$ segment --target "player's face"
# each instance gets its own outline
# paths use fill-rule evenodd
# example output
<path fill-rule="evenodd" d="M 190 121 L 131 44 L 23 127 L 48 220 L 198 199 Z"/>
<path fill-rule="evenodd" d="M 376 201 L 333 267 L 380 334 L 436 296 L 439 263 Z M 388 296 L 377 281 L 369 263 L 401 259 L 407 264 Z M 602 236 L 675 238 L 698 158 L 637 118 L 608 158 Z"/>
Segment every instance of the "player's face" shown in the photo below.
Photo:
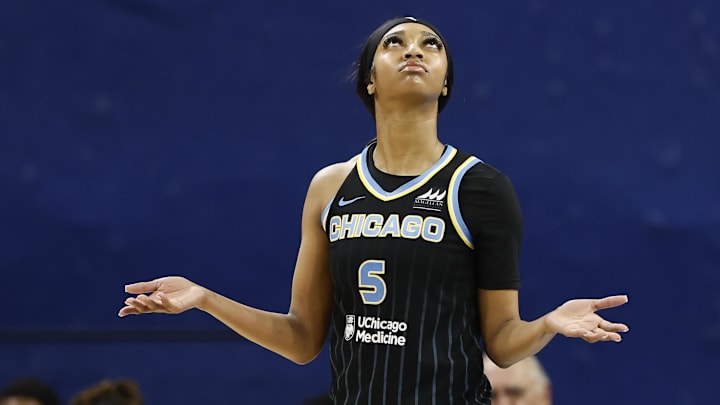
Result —
<path fill-rule="evenodd" d="M 426 26 L 416 23 L 403 23 L 392 28 L 384 35 L 376 51 L 373 63 L 372 82 L 368 87 L 369 93 L 375 95 L 376 103 L 399 97 L 418 97 L 429 100 L 437 100 L 444 92 L 445 82 L 448 64 L 445 48 L 438 35 Z"/>

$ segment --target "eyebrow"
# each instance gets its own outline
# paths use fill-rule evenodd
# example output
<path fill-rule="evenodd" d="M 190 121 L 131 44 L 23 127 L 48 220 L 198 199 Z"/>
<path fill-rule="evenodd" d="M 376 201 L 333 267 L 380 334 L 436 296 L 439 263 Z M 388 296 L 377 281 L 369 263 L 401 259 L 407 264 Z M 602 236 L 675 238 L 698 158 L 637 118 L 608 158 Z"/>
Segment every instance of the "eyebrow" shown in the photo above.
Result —
<path fill-rule="evenodd" d="M 426 37 L 434 37 L 438 38 L 440 37 L 436 34 L 432 32 L 428 31 L 421 31 L 421 34 Z M 399 31 L 395 31 L 387 33 L 384 37 L 386 37 L 392 35 L 401 35 L 405 34 L 405 30 L 397 30 Z"/>

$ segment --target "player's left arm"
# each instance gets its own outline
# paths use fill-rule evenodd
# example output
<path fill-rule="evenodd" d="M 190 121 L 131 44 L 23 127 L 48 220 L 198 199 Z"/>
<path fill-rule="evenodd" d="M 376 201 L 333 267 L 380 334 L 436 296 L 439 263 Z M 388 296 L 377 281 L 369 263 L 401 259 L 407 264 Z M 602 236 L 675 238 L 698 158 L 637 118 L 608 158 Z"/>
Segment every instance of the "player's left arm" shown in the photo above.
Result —
<path fill-rule="evenodd" d="M 496 176 L 484 175 L 479 171 L 475 173 L 470 172 L 464 188 L 470 197 L 466 205 L 474 210 L 467 216 L 473 224 L 478 267 L 478 305 L 485 348 L 489 357 L 501 367 L 507 367 L 524 358 L 539 352 L 557 333 L 569 337 L 579 337 L 591 343 L 602 341 L 621 341 L 620 333 L 628 330 L 626 325 L 606 321 L 595 313 L 600 310 L 621 305 L 628 301 L 626 296 L 613 296 L 600 299 L 578 299 L 568 301 L 554 310 L 533 321 L 525 321 L 520 317 L 518 299 L 519 278 L 518 271 L 523 222 L 520 206 L 509 178 L 499 172 Z"/>
<path fill-rule="evenodd" d="M 569 337 L 578 337 L 590 343 L 602 341 L 621 341 L 621 333 L 629 330 L 625 324 L 610 322 L 597 315 L 597 311 L 622 305 L 628 301 L 627 295 L 611 296 L 599 299 L 575 299 L 566 302 L 554 310 L 533 321 L 525 321 L 520 318 L 518 304 L 518 290 L 490 290 L 478 289 L 478 300 L 483 338 L 488 356 L 501 367 L 507 367 L 525 358 L 538 352 L 547 345 L 557 333 Z"/>

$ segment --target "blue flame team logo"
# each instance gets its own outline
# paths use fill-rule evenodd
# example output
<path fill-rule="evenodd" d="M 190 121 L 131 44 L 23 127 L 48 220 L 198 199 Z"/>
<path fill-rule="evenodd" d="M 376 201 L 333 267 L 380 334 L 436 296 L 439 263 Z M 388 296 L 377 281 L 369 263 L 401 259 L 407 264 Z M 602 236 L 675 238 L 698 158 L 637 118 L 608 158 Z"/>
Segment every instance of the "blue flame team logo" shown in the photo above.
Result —
<path fill-rule="evenodd" d="M 353 315 L 346 315 L 346 324 L 344 332 L 344 337 L 346 341 L 350 341 L 354 335 L 355 331 L 355 316 Z"/>

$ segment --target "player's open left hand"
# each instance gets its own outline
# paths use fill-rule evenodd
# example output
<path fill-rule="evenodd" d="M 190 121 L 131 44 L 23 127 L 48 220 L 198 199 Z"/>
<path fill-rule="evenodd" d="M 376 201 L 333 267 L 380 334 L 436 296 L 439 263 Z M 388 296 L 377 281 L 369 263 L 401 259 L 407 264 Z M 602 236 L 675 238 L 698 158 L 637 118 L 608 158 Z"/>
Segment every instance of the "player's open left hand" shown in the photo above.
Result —
<path fill-rule="evenodd" d="M 624 295 L 617 295 L 598 299 L 581 299 L 569 300 L 547 315 L 546 322 L 552 332 L 561 334 L 567 337 L 579 337 L 590 343 L 601 341 L 611 341 L 620 342 L 622 338 L 619 332 L 626 332 L 630 329 L 624 324 L 610 322 L 597 315 L 596 311 L 620 306 L 628 302 L 628 297 Z"/>
<path fill-rule="evenodd" d="M 132 294 L 138 294 L 134 297 L 128 297 L 125 301 L 125 306 L 119 310 L 118 316 L 122 316 L 149 313 L 169 313 L 176 314 L 197 307 L 203 299 L 205 290 L 204 288 L 182 277 L 164 277 L 155 280 L 130 284 L 125 286 L 125 292 Z"/>

